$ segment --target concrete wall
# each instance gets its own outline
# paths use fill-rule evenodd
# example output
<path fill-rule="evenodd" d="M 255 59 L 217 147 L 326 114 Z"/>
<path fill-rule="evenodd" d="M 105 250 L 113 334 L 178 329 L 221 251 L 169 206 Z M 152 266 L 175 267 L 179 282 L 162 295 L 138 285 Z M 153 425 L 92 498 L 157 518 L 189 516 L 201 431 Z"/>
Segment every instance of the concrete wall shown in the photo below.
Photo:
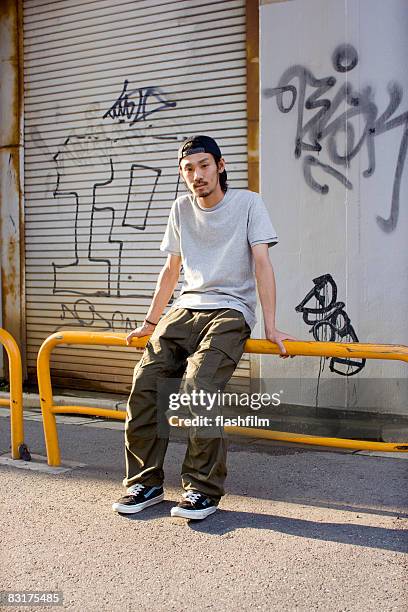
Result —
<path fill-rule="evenodd" d="M 313 339 L 311 332 L 321 339 L 351 342 L 354 332 L 360 342 L 408 344 L 408 178 L 407 159 L 408 127 L 408 74 L 406 66 L 408 47 L 408 13 L 406 0 L 391 0 L 386 3 L 376 0 L 295 0 L 283 2 L 265 2 L 260 8 L 261 74 L 261 189 L 282 242 L 270 251 L 276 271 L 278 287 L 278 326 L 302 339 Z M 359 405 L 356 381 L 364 377 L 373 381 L 369 405 L 386 410 L 407 410 L 406 389 L 399 379 L 407 377 L 406 363 L 371 361 L 351 367 L 346 378 L 325 368 L 322 377 L 342 385 L 353 398 L 352 405 Z M 293 395 L 293 402 L 306 395 L 313 404 L 319 365 L 318 360 L 297 358 L 291 362 L 266 359 L 261 360 L 261 377 L 301 377 L 310 393 Z M 309 325 L 295 309 L 320 281 L 320 313 L 309 314 Z M 392 379 L 387 388 L 375 382 L 375 378 Z M 302 308 L 316 306 L 314 294 Z M 333 364 L 334 368 L 347 372 L 345 364 Z M 331 402 L 332 389 L 326 394 L 325 401 Z M 337 300 L 332 299 L 334 286 L 337 290 Z M 321 325 L 312 325 L 323 318 Z"/>

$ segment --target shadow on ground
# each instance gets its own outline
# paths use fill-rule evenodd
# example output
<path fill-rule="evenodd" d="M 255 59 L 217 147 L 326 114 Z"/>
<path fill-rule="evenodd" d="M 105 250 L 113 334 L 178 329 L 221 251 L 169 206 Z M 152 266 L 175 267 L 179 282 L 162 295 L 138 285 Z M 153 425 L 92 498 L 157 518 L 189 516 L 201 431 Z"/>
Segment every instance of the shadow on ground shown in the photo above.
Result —
<path fill-rule="evenodd" d="M 226 491 L 228 495 L 295 504 L 303 506 L 307 515 L 307 507 L 316 507 L 399 518 L 407 518 L 408 465 L 407 460 L 360 456 L 348 453 L 318 452 L 309 449 L 280 446 L 271 447 L 269 454 L 262 454 L 244 446 L 233 445 L 234 450 L 228 454 L 229 473 L 226 484 Z M 87 466 L 57 476 L 49 475 L 49 479 L 82 480 L 94 482 L 97 491 L 98 481 L 111 485 L 117 483 L 117 498 L 124 494 L 121 486 L 124 470 L 123 433 L 119 430 L 101 429 L 93 427 L 60 424 L 58 428 L 63 461 L 74 461 L 83 463 Z M 335 531 L 343 534 L 344 542 L 360 543 L 365 546 L 385 546 L 385 537 L 380 529 L 365 527 L 315 523 L 305 520 L 294 520 L 259 514 L 220 511 L 210 523 L 215 533 L 224 533 L 248 526 L 297 534 L 312 538 L 331 540 Z M 171 442 L 167 454 L 165 468 L 166 477 L 165 486 L 180 489 L 180 470 L 185 450 L 185 443 Z M 26 436 L 32 453 L 45 455 L 41 421 L 27 421 L 25 426 Z M 2 417 L 0 424 L 8 424 L 0 430 L 0 445 L 1 453 L 9 452 L 9 440 L 8 419 Z M 391 547 L 397 541 L 401 534 L 397 531 L 392 531 Z M 199 530 L 208 528 L 192 523 L 191 528 Z M 228 516 L 228 526 L 222 523 L 222 516 Z M 31 472 L 32 479 L 36 477 L 37 472 Z"/>

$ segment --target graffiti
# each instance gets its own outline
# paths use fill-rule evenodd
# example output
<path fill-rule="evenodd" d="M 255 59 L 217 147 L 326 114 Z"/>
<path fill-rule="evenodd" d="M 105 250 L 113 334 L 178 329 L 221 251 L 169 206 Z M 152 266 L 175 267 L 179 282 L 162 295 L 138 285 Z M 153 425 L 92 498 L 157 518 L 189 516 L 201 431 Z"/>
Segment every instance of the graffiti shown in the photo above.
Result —
<path fill-rule="evenodd" d="M 142 232 L 147 228 L 148 217 L 162 169 L 139 164 L 131 164 L 127 177 L 128 185 L 124 187 L 115 187 L 115 194 L 122 188 L 122 194 L 117 205 L 113 206 L 104 203 L 107 193 L 107 188 L 113 186 L 115 179 L 115 170 L 112 156 L 100 154 L 96 160 L 88 159 L 87 172 L 89 178 L 85 186 L 74 188 L 72 183 L 78 180 L 78 161 L 70 154 L 72 147 L 76 147 L 76 139 L 66 139 L 63 148 L 53 157 L 57 167 L 57 184 L 53 194 L 55 198 L 74 198 L 73 241 L 73 259 L 65 263 L 52 263 L 54 275 L 53 293 L 75 294 L 84 296 L 151 297 L 149 293 L 127 291 L 122 287 L 132 278 L 122 276 L 123 247 L 126 241 L 134 244 L 135 237 L 129 236 L 129 228 L 137 232 Z M 103 276 L 104 287 L 96 291 L 80 287 L 67 288 L 67 273 L 82 271 L 92 276 L 92 272 L 100 272 Z M 149 196 L 138 197 L 138 182 L 143 180 Z M 99 236 L 95 237 L 95 228 L 102 223 L 103 241 Z M 108 257 L 105 250 L 101 245 L 101 241 L 114 252 Z M 103 252 L 97 256 L 98 249 Z"/>
<path fill-rule="evenodd" d="M 138 148 L 138 155 L 158 150 L 153 140 L 178 142 L 179 138 L 176 134 L 177 127 L 168 116 L 160 122 L 160 134 L 156 133 L 157 128 L 153 128 L 153 124 L 139 123 L 136 129 L 129 131 L 127 125 L 117 124 L 104 124 L 100 123 L 101 108 L 99 103 L 93 103 L 84 109 L 84 116 L 87 122 L 87 127 L 73 128 L 69 137 L 65 139 L 62 148 L 66 147 L 67 143 L 75 140 L 75 147 L 71 147 L 65 152 L 66 158 L 84 162 L 91 156 L 101 154 L 110 156 L 116 147 L 120 147 L 120 156 L 126 154 L 135 155 L 135 144 Z M 31 140 L 46 158 L 54 158 L 55 156 L 45 141 L 37 126 L 26 126 L 27 140 Z M 55 174 L 51 173 L 46 179 L 46 191 L 53 191 L 55 183 Z M 50 116 L 50 122 L 57 122 L 59 116 L 56 112 L 54 117 Z M 51 177 L 53 182 L 51 188 L 49 181 Z"/>
<path fill-rule="evenodd" d="M 132 164 L 130 172 L 130 178 L 128 194 L 122 226 L 132 227 L 133 228 L 141 231 L 145 230 L 149 211 L 157 184 L 161 173 L 161 169 L 153 168 L 139 164 Z M 136 225 L 129 222 L 131 216 L 131 212 L 129 208 L 129 204 L 132 200 L 132 194 L 134 189 L 135 169 L 143 169 L 149 172 L 152 172 L 155 176 L 151 193 L 147 203 L 142 224 Z"/>
<path fill-rule="evenodd" d="M 80 298 L 72 305 L 68 305 L 64 303 L 60 303 L 61 311 L 60 319 L 67 322 L 57 326 L 53 331 L 56 332 L 63 327 L 95 327 L 99 329 L 110 331 L 115 331 L 130 332 L 142 324 L 135 319 L 132 319 L 119 310 L 115 310 L 111 315 L 104 315 L 97 310 L 94 304 L 85 298 Z M 175 298 L 173 294 L 169 301 L 168 305 L 172 304 Z"/>
<path fill-rule="evenodd" d="M 403 93 L 401 85 L 394 81 L 389 82 L 387 88 L 389 98 L 388 107 L 379 115 L 372 88 L 368 86 L 357 92 L 348 81 L 338 87 L 337 93 L 333 91 L 337 81 L 334 75 L 318 79 L 312 72 L 302 65 L 293 65 L 282 74 L 277 87 L 264 89 L 263 94 L 266 98 L 276 97 L 277 107 L 281 113 L 289 113 L 297 105 L 297 122 L 294 155 L 299 159 L 303 152 L 321 152 L 324 144 L 329 159 L 332 165 L 323 163 L 310 153 L 303 158 L 303 174 L 307 185 L 319 194 L 326 195 L 329 191 L 329 186 L 318 181 L 314 176 L 313 170 L 317 169 L 337 180 L 346 188 L 350 190 L 354 187 L 343 170 L 349 168 L 352 161 L 365 145 L 367 158 L 367 166 L 363 172 L 363 177 L 368 178 L 374 174 L 376 167 L 376 155 L 375 146 L 378 136 L 402 126 L 402 135 L 393 180 L 390 212 L 387 219 L 377 215 L 376 219 L 379 226 L 384 232 L 392 232 L 398 224 L 401 181 L 408 149 L 408 111 L 394 116 L 401 104 Z M 332 56 L 332 65 L 338 74 L 349 74 L 358 64 L 358 53 L 352 45 L 344 44 L 337 47 Z M 352 122 L 352 118 L 359 118 L 363 127 L 361 135 L 357 138 L 355 128 Z M 339 152 L 339 140 L 343 135 L 345 143 L 345 150 Z M 315 112 L 309 119 L 305 119 L 305 111 Z M 332 99 L 324 96 L 330 91 L 334 92 Z M 290 83 L 296 78 L 298 82 L 297 87 Z M 312 93 L 307 93 L 307 88 L 312 88 Z"/>
<path fill-rule="evenodd" d="M 122 104 L 113 105 L 110 116 L 123 112 L 135 127 L 132 131 L 121 121 L 109 124 L 101 122 L 101 108 L 98 102 L 84 110 L 88 127 L 71 130 L 55 154 L 35 126 L 28 135 L 46 158 L 52 157 L 56 169 L 47 176 L 47 191 L 52 193 L 56 206 L 56 212 L 64 221 L 64 235 L 60 233 L 56 240 L 60 240 L 59 259 L 50 262 L 53 270 L 52 294 L 79 296 L 75 303 L 61 303 L 61 326 L 95 327 L 105 330 L 130 331 L 139 324 L 119 310 L 107 315 L 90 301 L 91 297 L 152 299 L 154 289 L 151 270 L 144 266 L 141 273 L 140 263 L 134 259 L 139 245 L 146 250 L 152 238 L 146 237 L 157 192 L 163 172 L 161 168 L 133 161 L 158 148 L 154 141 L 177 141 L 184 138 L 176 135 L 177 127 L 170 118 L 160 123 L 160 134 L 145 118 L 165 108 L 173 108 L 176 104 L 165 100 L 159 87 L 139 89 L 139 105 L 132 110 L 134 92 L 127 91 L 127 81 L 121 95 Z M 174 293 L 167 304 L 171 306 L 175 299 Z M 179 176 L 175 168 L 174 179 Z"/>
<path fill-rule="evenodd" d="M 344 309 L 346 303 L 337 301 L 337 287 L 333 278 L 329 273 L 313 279 L 314 286 L 307 294 L 300 304 L 295 307 L 296 312 L 302 313 L 304 322 L 313 328 L 308 331 L 313 334 L 315 341 L 342 342 L 359 342 L 349 317 Z M 349 359 L 337 357 L 330 359 L 329 367 L 331 371 L 344 376 L 351 376 L 356 374 L 364 368 L 366 359 Z M 335 365 L 343 366 L 341 370 Z M 314 297 L 315 303 L 310 304 Z"/>
<path fill-rule="evenodd" d="M 88 296 L 151 298 L 152 290 L 134 290 L 133 274 L 124 273 L 124 261 L 129 269 L 128 260 L 134 257 L 135 247 L 148 227 L 150 215 L 162 172 L 161 168 L 148 165 L 144 163 L 122 162 L 125 155 L 132 160 L 150 150 L 144 141 L 147 137 L 165 141 L 177 141 L 178 137 L 170 133 L 155 134 L 147 130 L 146 118 L 166 108 L 174 108 L 177 103 L 166 100 L 160 87 L 147 87 L 129 91 L 126 79 L 122 93 L 104 117 L 118 118 L 120 123 L 108 128 L 115 132 L 115 138 L 109 137 L 106 125 L 89 126 L 86 134 L 71 133 L 53 157 L 56 167 L 56 183 L 53 187 L 53 197 L 62 201 L 71 200 L 65 210 L 70 216 L 72 242 L 69 247 L 70 254 L 62 260 L 51 262 L 53 270 L 53 293 Z M 98 102 L 85 111 L 88 121 L 92 118 L 100 120 L 100 107 Z M 119 134 L 123 116 L 136 127 L 130 136 L 128 128 Z M 31 136 L 45 152 L 50 153 L 39 133 L 33 132 Z M 99 283 L 97 290 L 76 278 L 79 273 L 84 274 L 93 283 Z M 133 98 L 138 91 L 138 104 Z"/>
<path fill-rule="evenodd" d="M 96 327 L 99 329 L 111 331 L 131 331 L 140 325 L 136 320 L 132 320 L 121 312 L 117 310 L 111 315 L 105 315 L 98 312 L 93 304 L 86 299 L 80 297 L 72 306 L 62 303 L 60 319 L 67 322 L 57 327 L 54 331 L 58 331 L 62 327 L 70 327 L 74 326 L 83 327 Z"/>
<path fill-rule="evenodd" d="M 137 88 L 133 90 L 128 90 L 128 80 L 125 80 L 122 91 L 117 99 L 103 116 L 103 119 L 109 117 L 113 119 L 119 119 L 120 123 L 129 122 L 129 127 L 132 127 L 136 122 L 145 121 L 147 117 L 167 108 L 174 108 L 176 103 L 166 99 L 165 95 L 159 87 L 153 86 L 142 88 Z M 136 96 L 136 102 L 131 98 Z"/>

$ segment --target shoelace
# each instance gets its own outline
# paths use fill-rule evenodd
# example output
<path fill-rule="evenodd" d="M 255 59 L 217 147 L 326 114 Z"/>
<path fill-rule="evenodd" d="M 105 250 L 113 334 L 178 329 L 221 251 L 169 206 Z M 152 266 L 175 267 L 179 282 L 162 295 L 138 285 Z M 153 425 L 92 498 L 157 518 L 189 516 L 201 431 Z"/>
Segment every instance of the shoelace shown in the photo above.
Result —
<path fill-rule="evenodd" d="M 139 483 L 138 483 L 128 488 L 130 489 L 127 490 L 127 495 L 136 495 L 140 493 L 145 487 L 143 484 Z"/>
<path fill-rule="evenodd" d="M 192 502 L 190 503 L 194 503 L 198 501 L 203 496 L 201 493 L 190 490 L 183 494 L 183 496 L 186 500 Z"/>

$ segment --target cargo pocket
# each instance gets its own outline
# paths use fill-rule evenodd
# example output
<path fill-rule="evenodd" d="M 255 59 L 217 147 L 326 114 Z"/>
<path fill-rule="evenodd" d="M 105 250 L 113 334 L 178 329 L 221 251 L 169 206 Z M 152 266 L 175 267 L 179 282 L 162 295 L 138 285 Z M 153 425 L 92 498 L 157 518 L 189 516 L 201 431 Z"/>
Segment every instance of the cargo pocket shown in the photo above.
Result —
<path fill-rule="evenodd" d="M 222 312 L 214 321 L 210 331 L 207 335 L 204 344 L 209 348 L 214 348 L 222 352 L 232 359 L 237 366 L 243 354 L 246 340 L 250 337 L 251 331 L 247 323 L 243 314 L 235 310 L 229 309 Z"/>

